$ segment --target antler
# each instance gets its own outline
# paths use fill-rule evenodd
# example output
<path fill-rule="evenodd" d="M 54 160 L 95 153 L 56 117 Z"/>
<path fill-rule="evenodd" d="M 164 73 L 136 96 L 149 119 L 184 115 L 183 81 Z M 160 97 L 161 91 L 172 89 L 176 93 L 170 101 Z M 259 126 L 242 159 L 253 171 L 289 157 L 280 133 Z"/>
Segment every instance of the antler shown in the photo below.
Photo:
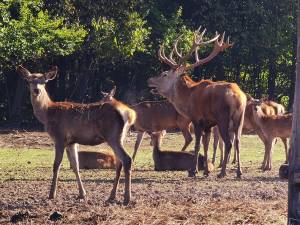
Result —
<path fill-rule="evenodd" d="M 223 51 L 228 48 L 233 46 L 234 43 L 230 43 L 229 38 L 230 37 L 228 37 L 226 42 L 224 42 L 225 35 L 225 31 L 223 34 L 220 41 L 219 40 L 219 36 L 220 36 L 216 31 L 216 34 L 214 38 L 210 40 L 205 42 L 201 41 L 200 42 L 195 49 L 195 58 L 196 62 L 187 66 L 186 69 L 193 69 L 198 66 L 206 63 L 213 59 L 216 56 L 222 51 Z M 199 59 L 198 52 L 198 48 L 211 42 L 214 42 L 214 46 L 213 50 L 207 57 L 203 59 Z"/>
<path fill-rule="evenodd" d="M 169 56 L 169 58 L 166 57 L 163 46 L 160 46 L 160 48 L 158 54 L 160 59 L 167 64 L 176 69 L 178 67 L 184 64 L 190 57 L 193 53 L 194 51 L 195 55 L 195 58 L 196 62 L 187 66 L 185 66 L 187 70 L 188 69 L 192 69 L 200 65 L 202 65 L 210 61 L 211 60 L 222 51 L 228 48 L 234 46 L 232 45 L 234 44 L 229 42 L 229 37 L 227 38 L 227 42 L 224 42 L 225 32 L 223 34 L 220 41 L 219 40 L 220 35 L 216 32 L 215 36 L 211 39 L 207 41 L 203 42 L 203 37 L 206 31 L 206 29 L 205 29 L 201 32 L 200 33 L 201 27 L 201 25 L 194 33 L 194 38 L 193 43 L 189 51 L 183 56 L 182 53 L 179 53 L 178 48 L 178 43 L 182 36 L 181 34 L 174 42 L 173 48 Z M 207 57 L 203 59 L 199 59 L 198 51 L 200 47 L 211 43 L 214 42 L 214 46 L 213 50 Z M 177 64 L 173 58 L 173 55 L 174 53 L 179 60 Z"/>

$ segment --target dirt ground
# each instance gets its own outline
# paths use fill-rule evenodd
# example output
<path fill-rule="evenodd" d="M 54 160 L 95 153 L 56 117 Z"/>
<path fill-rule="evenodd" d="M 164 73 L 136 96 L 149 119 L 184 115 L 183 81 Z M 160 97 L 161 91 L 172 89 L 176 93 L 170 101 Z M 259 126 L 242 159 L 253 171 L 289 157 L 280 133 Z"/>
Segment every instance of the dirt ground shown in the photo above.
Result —
<path fill-rule="evenodd" d="M 9 224 L 12 216 L 19 212 L 28 213 L 20 224 L 150 224 L 214 224 L 286 224 L 287 200 L 287 182 L 278 178 L 278 164 L 272 171 L 263 173 L 258 169 L 258 165 L 250 162 L 243 166 L 243 178 L 239 180 L 235 179 L 235 171 L 232 165 L 226 178 L 219 180 L 215 171 L 208 178 L 204 178 L 200 172 L 196 178 L 188 178 L 186 172 L 155 172 L 151 169 L 144 169 L 134 168 L 132 182 L 132 203 L 127 207 L 119 203 L 123 200 L 123 180 L 121 183 L 118 194 L 118 201 L 114 204 L 106 204 L 105 201 L 109 195 L 113 183 L 114 172 L 109 170 L 103 171 L 81 171 L 83 182 L 87 192 L 87 199 L 83 201 L 77 200 L 77 187 L 75 178 L 60 180 L 58 186 L 58 195 L 55 201 L 47 199 L 50 184 L 51 168 L 38 168 L 41 179 L 32 180 L 22 179 L 0 180 L 0 224 Z M 21 148 L 52 148 L 52 143 L 45 132 L 2 132 L 0 134 L 0 147 Z M 56 211 L 62 214 L 62 218 L 56 222 L 49 220 L 50 215 Z M 65 173 L 69 168 L 62 168 L 60 174 Z M 128 141 L 134 142 L 134 134 Z"/>

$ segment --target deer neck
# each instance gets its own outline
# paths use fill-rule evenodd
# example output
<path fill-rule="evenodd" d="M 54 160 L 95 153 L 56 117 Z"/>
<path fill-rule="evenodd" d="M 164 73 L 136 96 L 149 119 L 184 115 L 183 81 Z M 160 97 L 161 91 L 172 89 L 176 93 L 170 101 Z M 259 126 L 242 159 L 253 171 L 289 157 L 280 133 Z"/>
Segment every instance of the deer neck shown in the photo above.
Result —
<path fill-rule="evenodd" d="M 40 94 L 37 96 L 35 96 L 31 91 L 31 101 L 33 108 L 34 114 L 39 121 L 45 125 L 47 124 L 47 112 L 49 104 L 52 102 L 44 86 L 43 88 L 40 88 Z"/>
<path fill-rule="evenodd" d="M 182 115 L 188 118 L 190 117 L 188 111 L 188 99 L 190 98 L 192 91 L 192 87 L 188 86 L 182 79 L 178 79 L 180 80 L 177 80 L 173 87 L 172 95 L 171 95 L 169 101 L 173 104 L 177 111 L 178 112 Z"/>

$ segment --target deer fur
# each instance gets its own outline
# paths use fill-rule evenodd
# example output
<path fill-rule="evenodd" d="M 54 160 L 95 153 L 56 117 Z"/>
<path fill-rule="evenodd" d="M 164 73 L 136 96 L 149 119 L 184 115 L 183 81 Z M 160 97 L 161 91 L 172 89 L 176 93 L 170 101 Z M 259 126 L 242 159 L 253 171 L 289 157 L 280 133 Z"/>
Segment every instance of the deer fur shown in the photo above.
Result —
<path fill-rule="evenodd" d="M 266 160 L 266 165 L 270 170 L 272 167 L 272 156 L 273 146 L 277 137 L 284 139 L 290 138 L 292 129 L 292 114 L 290 113 L 282 115 L 271 115 L 265 114 L 261 105 L 253 105 L 252 109 L 253 111 L 253 116 L 257 126 L 259 127 L 263 134 L 266 141 L 264 142 L 266 143 L 265 148 L 265 154 L 268 156 Z M 288 161 L 288 149 L 286 145 L 285 149 L 286 157 L 286 164 Z"/>
<path fill-rule="evenodd" d="M 79 169 L 115 169 L 116 167 L 116 160 L 114 155 L 109 153 L 104 152 L 86 151 L 78 151 Z"/>
<path fill-rule="evenodd" d="M 79 198 L 85 198 L 86 193 L 83 186 L 79 173 L 78 156 L 77 147 L 76 143 L 84 145 L 97 145 L 106 142 L 113 150 L 116 157 L 116 175 L 113 187 L 109 198 L 109 202 L 115 199 L 121 171 L 123 166 L 125 174 L 125 181 L 124 204 L 128 204 L 131 197 L 131 169 L 132 159 L 124 149 L 122 141 L 128 129 L 135 121 L 135 112 L 123 104 L 119 104 L 103 103 L 99 102 L 87 104 L 83 104 L 68 102 L 55 102 L 51 100 L 45 88 L 45 84 L 49 81 L 55 78 L 58 70 L 56 66 L 49 73 L 30 73 L 24 66 L 19 66 L 18 71 L 25 79 L 29 83 L 32 103 L 34 113 L 37 118 L 44 126 L 46 130 L 54 142 L 55 146 L 55 158 L 53 168 L 53 176 L 50 191 L 49 198 L 53 199 L 56 195 L 58 175 L 65 148 L 73 170 L 75 174 L 79 190 Z"/>
<path fill-rule="evenodd" d="M 164 132 L 154 132 L 150 135 L 153 137 L 151 137 L 153 141 L 153 153 L 154 167 L 155 171 L 185 171 L 192 172 L 192 168 L 194 160 L 194 153 L 189 152 L 175 151 L 161 151 L 160 149 L 160 145 L 159 141 L 160 137 L 164 135 Z M 198 170 L 203 170 L 204 168 L 204 156 L 200 154 L 199 154 L 198 158 L 198 162 L 197 166 Z M 214 167 L 212 163 L 208 160 L 208 168 L 210 172 L 213 171 Z"/>
<path fill-rule="evenodd" d="M 138 133 L 137 138 L 135 143 L 134 152 L 132 158 L 135 159 L 138 150 L 140 146 L 144 136 L 146 132 L 151 135 L 152 132 L 161 132 L 168 129 L 180 128 L 184 137 L 185 141 L 184 145 L 181 150 L 184 151 L 187 147 L 192 141 L 191 130 L 191 121 L 188 119 L 182 116 L 176 111 L 174 107 L 170 102 L 164 100 L 162 101 L 147 101 L 143 102 L 130 106 L 136 113 L 137 117 L 135 122 L 133 126 Z M 115 86 L 109 93 L 102 92 L 103 97 L 101 101 L 105 102 L 114 101 L 114 97 L 116 90 Z M 158 135 L 159 141 L 161 145 L 163 135 Z"/>

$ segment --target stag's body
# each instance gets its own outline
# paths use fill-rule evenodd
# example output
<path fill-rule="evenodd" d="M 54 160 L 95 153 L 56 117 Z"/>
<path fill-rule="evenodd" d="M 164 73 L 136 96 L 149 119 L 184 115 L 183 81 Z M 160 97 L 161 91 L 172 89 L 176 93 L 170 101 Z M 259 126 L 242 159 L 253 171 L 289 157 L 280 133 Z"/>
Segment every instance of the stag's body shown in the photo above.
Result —
<path fill-rule="evenodd" d="M 242 173 L 240 166 L 239 151 L 239 144 L 243 123 L 246 104 L 246 96 L 235 83 L 221 82 L 214 82 L 207 80 L 203 80 L 199 82 L 195 82 L 185 74 L 189 70 L 208 62 L 226 48 L 233 46 L 228 41 L 224 43 L 224 33 L 220 41 L 218 33 L 213 39 L 204 42 L 203 37 L 205 30 L 200 34 L 200 27 L 194 34 L 195 36 L 192 47 L 184 57 L 178 50 L 177 47 L 178 40 L 175 41 L 174 46 L 169 58 L 166 57 L 162 46 L 159 51 L 159 56 L 161 60 L 171 66 L 171 69 L 162 73 L 157 77 L 150 78 L 148 81 L 149 86 L 155 88 L 157 92 L 168 99 L 174 106 L 179 113 L 185 117 L 189 118 L 193 122 L 195 133 L 195 152 L 193 169 L 194 175 L 196 172 L 196 168 L 200 146 L 200 141 L 202 132 L 209 133 L 211 128 L 216 125 L 219 127 L 220 133 L 225 145 L 225 158 L 227 160 L 233 143 L 234 136 L 236 136 L 235 141 L 235 145 L 237 149 L 238 160 L 237 171 L 237 177 L 240 177 Z M 212 52 L 204 59 L 199 59 L 198 52 L 198 48 L 214 41 L 214 47 Z M 196 62 L 192 64 L 184 64 L 187 60 L 194 52 Z M 224 177 L 226 174 L 226 163 L 224 163 L 219 177 Z M 205 165 L 204 176 L 209 174 L 206 162 Z M 207 150 L 204 148 L 204 153 L 205 161 L 207 162 Z M 174 52 L 178 62 L 173 58 Z"/>
<path fill-rule="evenodd" d="M 191 172 L 193 166 L 194 160 L 195 155 L 194 154 L 190 152 L 174 151 L 161 151 L 160 149 L 160 145 L 159 140 L 162 135 L 162 133 L 155 133 L 155 132 L 151 134 L 151 137 L 153 141 L 153 151 L 154 169 L 157 171 L 186 171 Z M 198 160 L 198 165 L 197 163 L 198 170 L 203 170 L 204 168 L 204 156 L 200 154 L 199 153 Z M 214 168 L 211 162 L 208 162 L 208 168 L 211 172 Z"/>
<path fill-rule="evenodd" d="M 80 151 L 79 151 L 78 153 L 79 167 L 81 169 L 114 169 L 116 166 L 116 161 L 115 156 L 109 153 L 103 152 Z"/>
<path fill-rule="evenodd" d="M 166 100 L 162 101 L 147 101 L 139 103 L 130 107 L 134 109 L 137 115 L 137 118 L 134 124 L 134 127 L 138 132 L 137 140 L 136 141 L 133 156 L 133 161 L 139 148 L 145 132 L 151 133 L 154 132 L 161 132 L 164 130 L 178 128 L 182 131 L 185 141 L 184 145 L 181 150 L 184 151 L 187 147 L 192 141 L 192 137 L 190 132 L 190 128 L 191 122 L 190 120 L 182 116 L 177 112 L 172 104 Z M 159 135 L 159 141 L 161 144 L 162 135 Z"/>
<path fill-rule="evenodd" d="M 67 102 L 53 102 L 48 95 L 45 86 L 46 82 L 55 78 L 57 72 L 57 68 L 53 71 L 43 74 L 35 73 L 31 74 L 28 70 L 20 66 L 19 69 L 20 72 L 30 84 L 31 100 L 35 116 L 44 125 L 46 130 L 54 142 L 55 146 L 55 159 L 53 167 L 53 177 L 49 197 L 51 199 L 55 198 L 56 194 L 58 174 L 62 160 L 65 148 L 66 148 L 69 161 L 76 176 L 79 189 L 79 198 L 84 198 L 86 194 L 82 184 L 79 172 L 77 144 L 88 145 L 97 145 L 106 142 L 113 150 L 117 157 L 116 176 L 113 188 L 109 200 L 115 199 L 121 170 L 123 165 L 125 173 L 125 184 L 124 205 L 130 202 L 131 190 L 130 186 L 131 180 L 131 158 L 124 149 L 122 141 L 128 129 L 133 123 L 135 119 L 135 112 L 129 108 L 116 106 L 115 104 L 98 102 L 89 104 L 83 104 Z"/>
<path fill-rule="evenodd" d="M 291 137 L 292 123 L 292 113 L 281 115 L 271 115 L 265 114 L 262 106 L 257 106 L 253 105 L 252 109 L 253 113 L 253 118 L 256 124 L 259 128 L 262 133 L 263 139 L 265 146 L 265 157 L 263 163 L 263 169 L 268 170 L 272 169 L 272 154 L 273 146 L 277 137 L 281 138 L 285 146 L 286 164 L 288 161 L 288 156 L 287 139 Z"/>

